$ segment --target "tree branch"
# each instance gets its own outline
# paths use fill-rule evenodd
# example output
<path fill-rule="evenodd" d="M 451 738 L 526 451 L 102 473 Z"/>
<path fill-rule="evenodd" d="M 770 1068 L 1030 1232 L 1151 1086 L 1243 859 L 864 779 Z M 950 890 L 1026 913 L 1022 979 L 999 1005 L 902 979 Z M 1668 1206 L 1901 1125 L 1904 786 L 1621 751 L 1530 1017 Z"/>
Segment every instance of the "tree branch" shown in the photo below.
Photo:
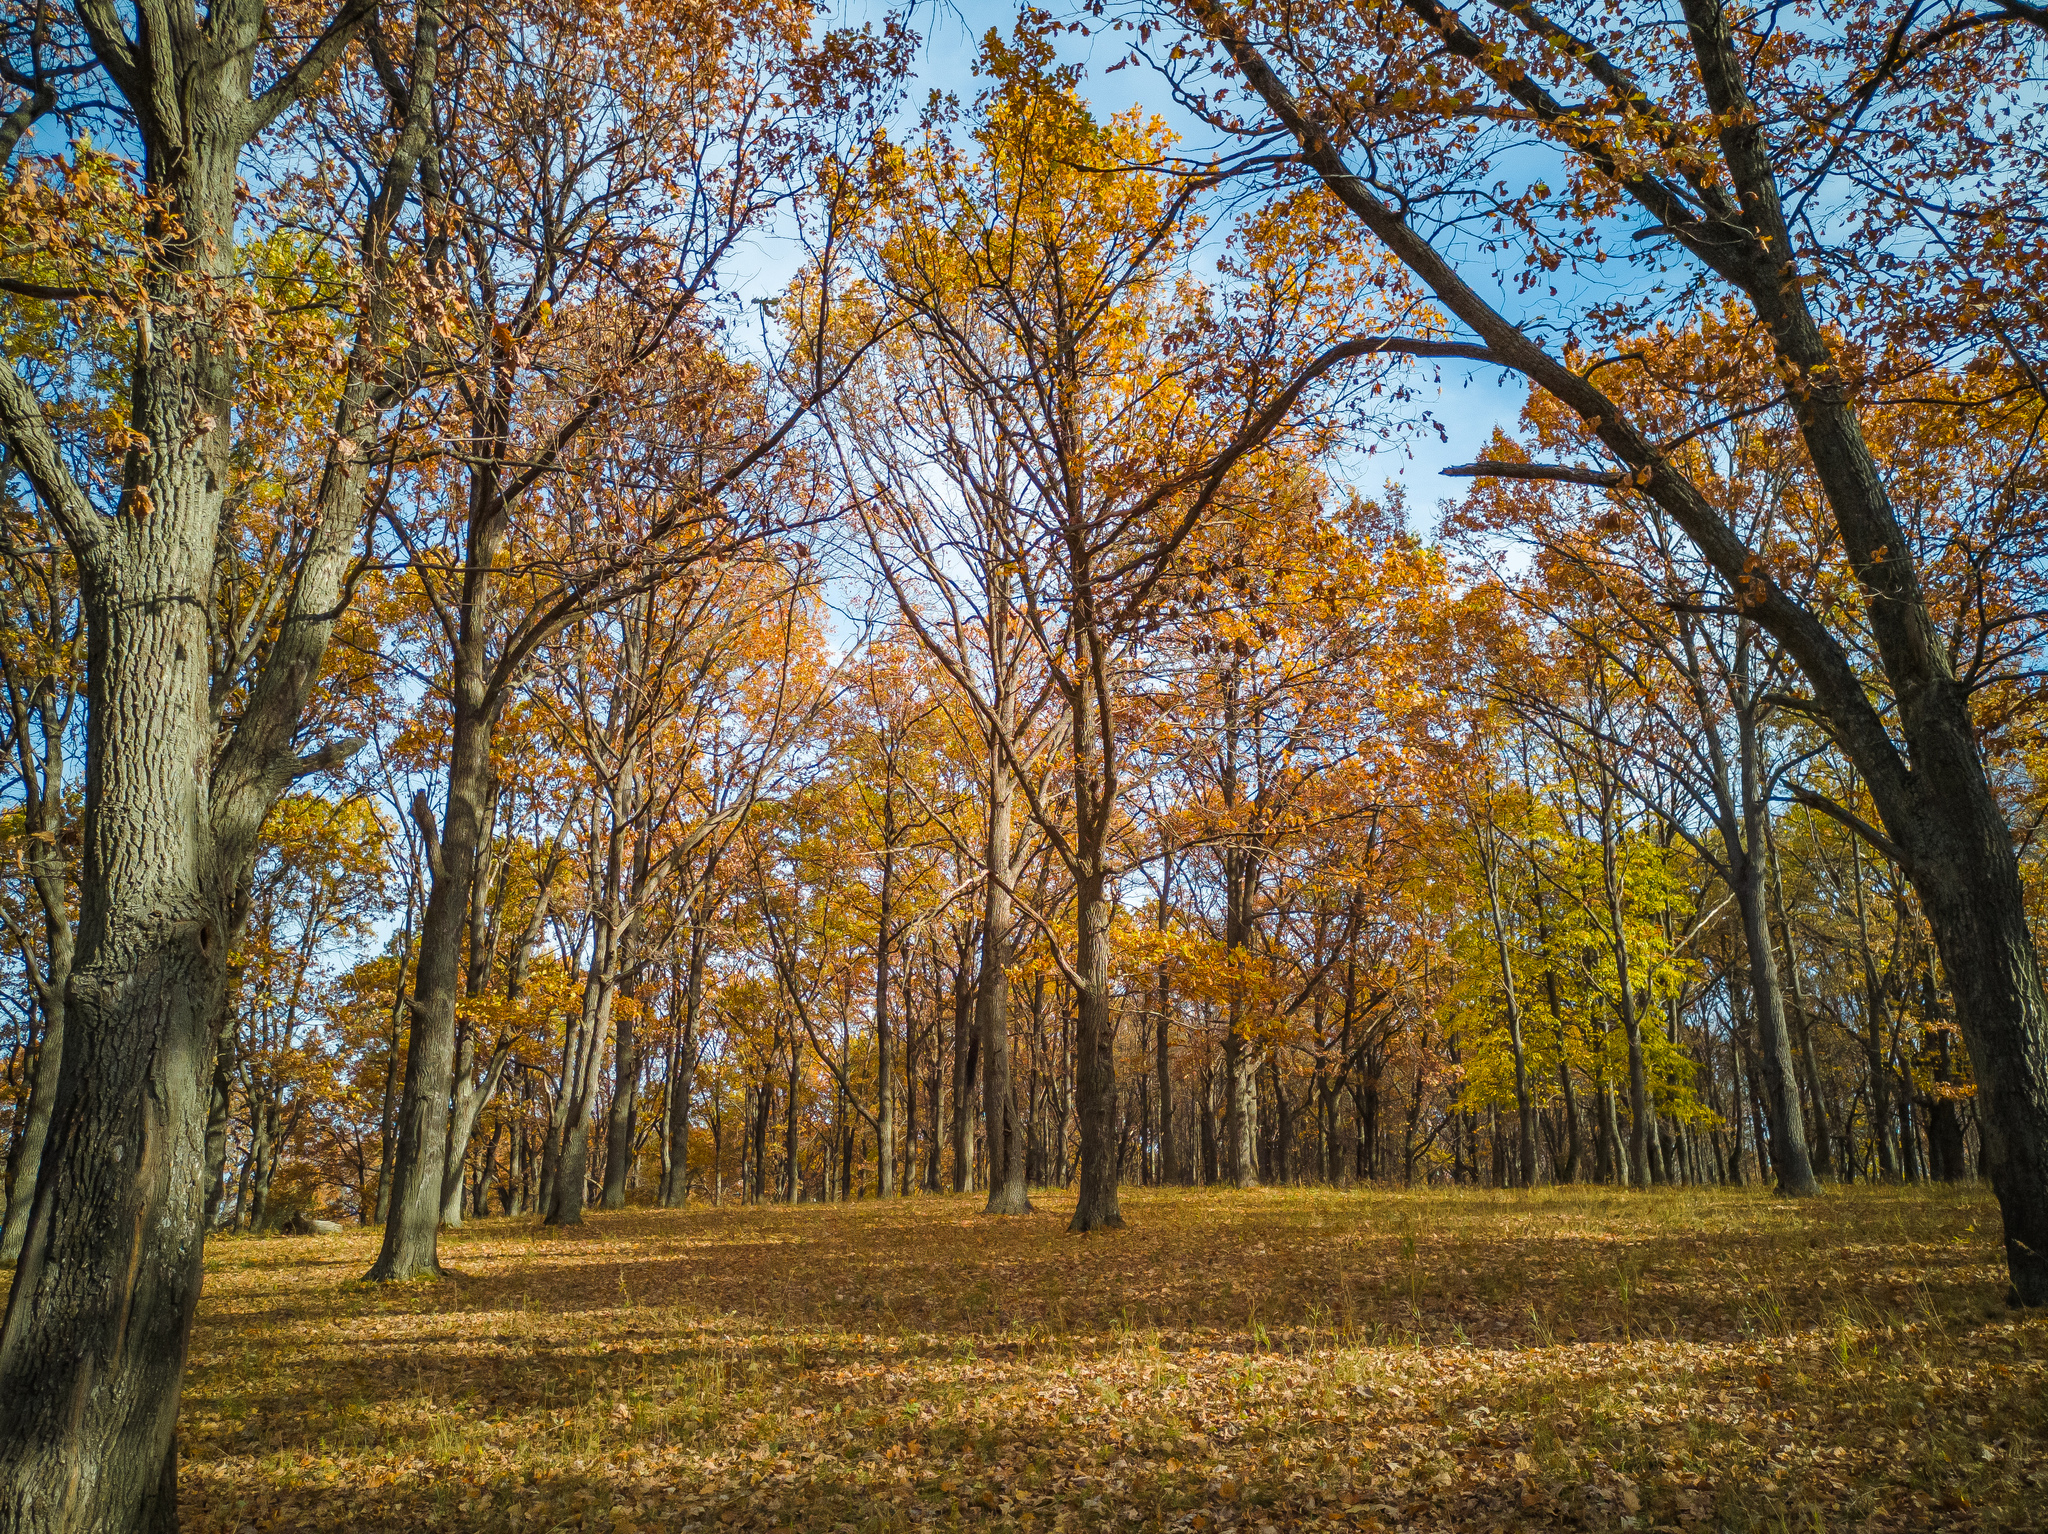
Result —
<path fill-rule="evenodd" d="M 93 508 L 65 463 L 34 394 L 12 366 L 0 366 L 0 439 L 50 511 L 73 554 L 83 563 L 93 559 L 106 541 L 106 523 Z"/>
<path fill-rule="evenodd" d="M 286 110 L 303 100 L 317 82 L 339 59 L 362 26 L 374 12 L 379 0 L 350 0 L 327 30 L 286 74 L 252 101 L 246 123 L 249 138 L 261 133 Z"/>
<path fill-rule="evenodd" d="M 1823 796 L 1799 785 L 1786 785 L 1794 801 L 1829 817 L 1861 837 L 1889 859 L 1904 868 L 1910 868 L 1909 861 L 1901 849 L 1885 834 L 1846 808 Z"/>
<path fill-rule="evenodd" d="M 1443 477 L 1466 477 L 1561 482 L 1603 488 L 1618 488 L 1628 482 L 1628 476 L 1620 470 L 1602 470 L 1568 465 L 1482 461 L 1442 468 L 1439 472 Z"/>

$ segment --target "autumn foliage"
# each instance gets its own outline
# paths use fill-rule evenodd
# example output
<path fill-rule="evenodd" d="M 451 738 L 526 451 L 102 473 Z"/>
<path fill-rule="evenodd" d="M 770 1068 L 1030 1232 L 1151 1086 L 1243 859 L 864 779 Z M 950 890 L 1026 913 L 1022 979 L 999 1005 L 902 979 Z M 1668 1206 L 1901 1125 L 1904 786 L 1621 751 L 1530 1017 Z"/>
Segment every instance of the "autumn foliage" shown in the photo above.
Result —
<path fill-rule="evenodd" d="M 17 1263 L 0 1349 L 0 1530 L 174 1524 L 179 1392 L 210 1240 L 232 1242 L 196 1335 L 203 1406 L 182 1473 L 208 1525 L 381 1460 L 338 1418 L 263 1439 L 298 1467 L 239 1465 L 233 1409 L 232 1315 L 310 1281 L 255 1237 L 316 1230 L 377 1284 L 449 1277 L 562 1311 L 515 1339 L 533 1357 L 583 1308 L 667 1358 L 664 1377 L 477 1364 L 579 1443 L 567 1504 L 515 1455 L 464 1521 L 648 1521 L 689 1423 L 721 1435 L 719 1483 L 677 1516 L 842 1516 L 844 1413 L 926 1508 L 1220 1522 L 1448 1512 L 1454 1445 L 1513 1451 L 1455 1515 L 1849 1520 L 1871 1497 L 1830 1479 L 1703 1491 L 1702 1455 L 1579 1419 L 1497 1433 L 1472 1345 L 1598 1337 L 1635 1379 L 1642 1275 L 1694 1291 L 1647 1307 L 1773 1422 L 1879 1373 L 1880 1336 L 2004 1399 L 1955 1332 L 1996 1286 L 1935 1254 L 2001 1233 L 2003 1299 L 2048 1304 L 2048 989 L 2043 986 L 2043 319 L 2038 7 L 1858 3 L 1806 12 L 1346 0 L 1309 16 L 1247 0 L 1143 0 L 1001 16 L 938 91 L 918 14 L 852 18 L 795 4 L 222 0 L 206 15 L 37 2 L 0 21 L 0 964 L 5 1259 Z M 963 1397 L 1032 1390 L 1045 1428 L 1120 1420 L 1110 1466 L 946 1421 L 955 1467 L 924 1488 L 924 1406 L 863 1383 L 897 1347 L 934 1361 L 955 1343 L 1041 1361 L 945 1377 Z M 1505 378 L 1517 404 L 1431 506 L 1399 464 L 1446 432 L 1461 382 Z M 1496 1284 L 1473 1265 L 1565 1241 L 1620 1246 L 1621 1334 L 1589 1290 Z M 2038 1421 L 1915 1483 L 1926 1507 L 2016 1509 Z M 1828 1287 L 1894 1217 L 1914 1301 L 1860 1309 Z M 414 1358 L 424 1300 L 353 1290 L 311 1302 Z M 843 1243 L 844 1275 L 761 1301 L 765 1243 Z M 1431 1450 L 1384 1462 L 1343 1422 L 1421 1422 L 1398 1350 L 1430 1377 Z M 1288 1243 L 1286 1276 L 1241 1286 L 1201 1249 L 1209 1220 L 1249 1263 Z M 642 1241 L 692 1275 L 641 1334 Z M 1159 1244 L 1157 1259 L 1059 1257 L 1048 1209 L 1071 1234 Z M 1502 1401 L 1567 1391 L 1549 1365 L 1502 1365 Z M 378 1370 L 374 1433 L 426 1434 Z M 884 1271 L 925 1229 L 951 1248 L 913 1281 Z M 736 1490 L 742 1452 L 816 1498 Z M 1755 1252 L 1773 1276 L 1730 1290 L 1710 1263 Z M 1842 1336 L 1830 1384 L 1800 1350 L 1825 1326 Z M 1357 1301 L 1345 1242 L 1370 1250 L 1374 1302 Z M 879 1303 L 889 1323 L 853 1345 L 833 1331 Z M 2038 1375 L 2033 1323 L 1996 1346 Z M 1168 90 L 1170 114 L 1118 94 L 1126 77 Z M 435 1428 L 438 1478 L 469 1430 Z"/>

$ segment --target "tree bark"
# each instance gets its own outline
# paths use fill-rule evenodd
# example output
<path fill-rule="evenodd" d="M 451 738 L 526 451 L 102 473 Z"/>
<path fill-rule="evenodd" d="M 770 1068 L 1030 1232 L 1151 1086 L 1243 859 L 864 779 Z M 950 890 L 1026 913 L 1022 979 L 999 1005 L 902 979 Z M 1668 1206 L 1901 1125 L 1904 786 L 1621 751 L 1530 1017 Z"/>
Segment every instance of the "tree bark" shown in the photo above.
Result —
<path fill-rule="evenodd" d="M 442 1191 L 442 1224 L 453 1227 L 461 1225 L 463 1206 L 463 1170 L 466 1151 L 478 1118 L 494 1099 L 513 1048 L 513 1040 L 509 1036 L 498 1043 L 487 1063 L 482 1081 L 460 1095 L 451 1112 Z M 467 1045 L 457 1081 L 467 1086 L 470 1067 Z"/>
<path fill-rule="evenodd" d="M 43 916 L 44 950 L 40 975 L 25 942 L 21 958 L 43 1020 L 18 1144 L 8 1164 L 4 1223 L 0 1223 L 0 1260 L 15 1262 L 22 1252 L 34 1190 L 55 1108 L 64 1045 L 66 998 L 74 952 L 74 937 L 66 897 L 67 873 L 58 843 L 63 813 L 63 727 L 52 715 L 52 698 L 41 688 L 34 706 L 24 705 L 10 675 L 9 695 L 17 701 L 15 732 L 23 770 L 23 849 L 20 868 L 36 892 Z M 44 751 L 33 750 L 36 734 L 44 736 Z"/>
<path fill-rule="evenodd" d="M 1077 1205 L 1067 1229 L 1077 1233 L 1123 1227 L 1116 1177 L 1115 1138 L 1117 1098 L 1115 1068 L 1115 1021 L 1110 1002 L 1108 929 L 1111 915 L 1105 891 L 1105 876 L 1098 872 L 1084 876 L 1076 893 L 1080 916 L 1075 965 L 1082 982 L 1077 999 L 1076 1054 L 1076 1093 L 1080 1148 L 1080 1169 Z"/>
<path fill-rule="evenodd" d="M 105 518 L 70 477 L 31 393 L 11 366 L 0 366 L 0 436 L 61 523 L 78 562 L 87 634 L 87 761 L 78 929 L 57 1090 L 0 1339 L 0 1519 L 17 1531 L 176 1528 L 175 1416 L 202 1265 L 207 1178 L 205 1140 L 235 877 L 251 856 L 267 811 L 293 779 L 346 756 L 339 747 L 302 762 L 291 750 L 338 608 L 364 482 L 359 454 L 378 429 L 360 365 L 385 344 L 381 311 L 366 312 L 316 502 L 316 521 L 279 628 L 225 747 L 215 737 L 208 616 L 227 487 L 238 352 L 188 282 L 230 291 L 240 281 L 235 236 L 238 154 L 266 123 L 308 89 L 371 8 L 355 4 L 316 55 L 259 99 L 249 89 L 265 8 L 238 0 L 211 9 L 204 28 L 174 23 L 109 40 L 145 152 L 145 180 L 169 205 L 149 232 L 163 241 L 149 285 L 156 335 L 135 349 L 129 423 L 149 444 L 126 455 L 115 514 Z M 387 165 L 376 206 L 395 212 L 421 143 L 416 112 Z M 421 6 L 412 63 L 422 91 L 431 83 L 437 12 Z M 385 229 L 377 228 L 365 251 L 381 259 Z"/>
<path fill-rule="evenodd" d="M 619 886 L 625 855 L 626 826 L 615 814 L 607 847 L 602 898 L 593 936 L 593 953 L 585 978 L 580 1011 L 581 1025 L 565 1068 L 561 1102 L 562 1124 L 552 1191 L 543 1219 L 553 1226 L 581 1225 L 587 1201 L 590 1125 L 600 1078 L 604 1046 L 611 1028 L 619 978 L 630 939 L 631 917 L 621 910 Z"/>
<path fill-rule="evenodd" d="M 989 1155 L 988 1199 L 984 1212 L 1000 1216 L 1031 1212 L 1026 1185 L 1026 1150 L 1014 1104 L 1010 1042 L 1008 961 L 1012 918 L 1011 881 L 1012 781 L 999 741 L 991 738 L 989 754 L 989 805 L 985 853 L 985 894 L 980 973 L 976 1002 L 981 1044 L 984 1114 Z"/>
<path fill-rule="evenodd" d="M 895 858 L 894 845 L 895 835 L 893 782 L 885 783 L 882 863 L 875 948 L 874 1020 L 877 1050 L 877 1191 L 880 1198 L 893 1196 L 896 1185 L 894 1094 L 895 1057 L 889 1021 L 890 961 L 893 946 L 891 926 Z"/>
<path fill-rule="evenodd" d="M 412 811 L 427 845 L 431 884 L 421 927 L 411 1000 L 411 1026 L 391 1177 L 392 1193 L 380 1253 L 366 1276 L 373 1281 L 402 1281 L 439 1274 L 438 1249 L 455 1067 L 456 1005 L 463 982 L 462 950 L 479 842 L 492 780 L 490 757 L 494 710 L 485 694 L 489 585 L 478 573 L 456 654 L 452 739 L 444 814 L 437 833 L 424 794 L 415 798 Z"/>
<path fill-rule="evenodd" d="M 1879 1174 L 1888 1180 L 1898 1176 L 1890 1123 L 1891 1107 L 1886 1057 L 1889 1010 L 1872 953 L 1864 889 L 1860 841 L 1851 840 L 1852 877 L 1857 922 L 1860 965 L 1864 982 L 1865 1020 L 1864 1047 L 1871 1107 L 1871 1131 Z"/>
<path fill-rule="evenodd" d="M 972 1103 L 978 1080 L 979 1031 L 973 1025 L 976 1006 L 975 992 L 968 979 L 967 953 L 961 952 L 954 967 L 953 998 L 954 1006 L 951 1123 L 952 1186 L 955 1193 L 967 1192 L 972 1183 L 971 1131 Z"/>
<path fill-rule="evenodd" d="M 625 1208 L 627 1175 L 633 1159 L 633 1137 L 643 1053 L 630 1012 L 615 1015 L 613 1094 L 607 1118 L 604 1172 L 600 1196 L 600 1208 L 614 1210 Z"/>

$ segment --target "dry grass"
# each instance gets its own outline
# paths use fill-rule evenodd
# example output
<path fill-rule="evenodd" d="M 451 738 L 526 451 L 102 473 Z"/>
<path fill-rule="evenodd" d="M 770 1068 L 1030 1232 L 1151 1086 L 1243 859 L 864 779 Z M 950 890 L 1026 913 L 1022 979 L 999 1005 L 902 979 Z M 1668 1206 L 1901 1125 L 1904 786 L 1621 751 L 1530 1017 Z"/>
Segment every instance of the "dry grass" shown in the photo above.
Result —
<path fill-rule="evenodd" d="M 578 1232 L 489 1220 L 443 1239 L 451 1280 L 381 1290 L 356 1281 L 374 1253 L 373 1233 L 217 1243 L 185 1395 L 183 1501 L 188 1529 L 907 1529 L 962 1526 L 1055 1529 L 1473 1528 L 1996 1529 L 2048 1527 L 2048 1317 L 2003 1308 L 1994 1207 L 1982 1192 L 1856 1189 L 1800 1206 L 1749 1193 L 1127 1193 L 1128 1232 L 1079 1240 L 1062 1233 L 1064 1198 L 1017 1222 L 981 1218 L 976 1200 L 597 1215 Z"/>

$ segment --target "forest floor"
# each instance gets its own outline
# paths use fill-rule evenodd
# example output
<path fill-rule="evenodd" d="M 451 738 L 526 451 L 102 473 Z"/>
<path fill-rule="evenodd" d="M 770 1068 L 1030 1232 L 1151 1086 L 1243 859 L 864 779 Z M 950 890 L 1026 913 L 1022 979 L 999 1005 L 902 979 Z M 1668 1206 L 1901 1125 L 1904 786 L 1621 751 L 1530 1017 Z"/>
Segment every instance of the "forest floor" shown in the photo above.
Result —
<path fill-rule="evenodd" d="M 827 1206 L 622 1211 L 562 1232 L 488 1219 L 442 1237 L 448 1280 L 384 1288 L 362 1284 L 377 1233 L 213 1242 L 181 1419 L 184 1527 L 247 1534 L 276 1530 L 920 1530 L 926 1528 L 1192 1530 L 1602 1528 L 1923 1530 L 2048 1528 L 2048 1315 L 2006 1309 L 1994 1204 L 1984 1191 L 1855 1188 L 1799 1205 L 1752 1192 L 1125 1192 L 1126 1231 L 1081 1239 L 1063 1234 L 1067 1197 L 1045 1193 L 1030 1218 L 983 1218 L 978 1197 Z"/>

